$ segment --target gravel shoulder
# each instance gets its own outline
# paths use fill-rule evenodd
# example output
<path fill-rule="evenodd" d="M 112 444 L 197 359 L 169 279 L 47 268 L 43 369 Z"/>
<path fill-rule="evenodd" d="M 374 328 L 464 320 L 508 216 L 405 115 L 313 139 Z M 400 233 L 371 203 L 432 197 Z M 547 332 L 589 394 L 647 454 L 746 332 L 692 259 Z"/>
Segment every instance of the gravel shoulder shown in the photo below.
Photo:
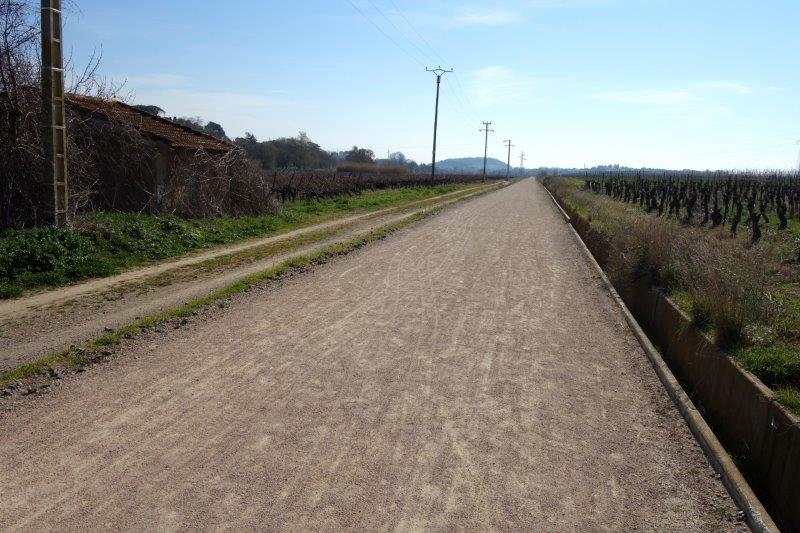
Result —
<path fill-rule="evenodd" d="M 528 179 L 456 207 L 361 250 L 305 274 L 234 297 L 227 308 L 211 308 L 184 327 L 126 340 L 125 355 L 61 382 L 46 394 L 24 398 L 0 415 L 0 529 L 175 529 L 179 528 L 338 529 L 413 529 L 486 528 L 558 531 L 746 531 L 734 505 L 670 400 L 615 304 L 588 265 L 540 185 Z"/>

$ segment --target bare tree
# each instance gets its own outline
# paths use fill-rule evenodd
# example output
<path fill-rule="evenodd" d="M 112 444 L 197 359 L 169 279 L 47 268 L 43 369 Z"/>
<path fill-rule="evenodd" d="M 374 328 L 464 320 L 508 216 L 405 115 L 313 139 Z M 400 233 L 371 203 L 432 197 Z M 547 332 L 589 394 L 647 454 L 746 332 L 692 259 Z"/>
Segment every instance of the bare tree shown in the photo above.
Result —
<path fill-rule="evenodd" d="M 40 31 L 35 3 L 18 0 L 0 0 L 0 228 L 28 226 L 47 223 L 50 217 L 47 199 L 52 190 L 52 183 L 44 183 L 44 162 L 40 138 L 41 104 L 40 81 L 41 71 L 40 46 Z M 108 158 L 107 153 L 98 149 L 97 143 L 108 142 L 109 124 L 101 125 L 67 110 L 67 125 L 70 132 L 80 131 L 81 136 L 68 136 L 68 164 L 71 175 L 69 209 L 74 212 L 89 206 L 98 178 L 91 171 L 99 166 L 96 158 Z M 66 67 L 70 93 L 89 94 L 106 98 L 117 97 L 123 86 L 98 76 L 102 52 L 95 51 L 82 69 L 76 71 L 71 60 L 67 61 Z M 112 125 L 134 148 L 141 139 L 129 128 L 118 124 Z M 135 150 L 128 150 L 120 162 L 135 168 L 130 159 L 138 155 Z M 70 3 L 70 9 L 77 9 L 74 3 Z"/>
<path fill-rule="evenodd" d="M 35 201 L 35 190 L 40 181 L 32 177 L 41 176 L 41 156 L 38 125 L 40 110 L 38 84 L 40 70 L 38 53 L 39 33 L 38 27 L 32 22 L 29 7 L 26 3 L 16 0 L 0 0 L 0 227 L 15 226 L 17 213 L 24 213 L 27 220 L 35 223 L 42 214 L 43 205 Z"/>

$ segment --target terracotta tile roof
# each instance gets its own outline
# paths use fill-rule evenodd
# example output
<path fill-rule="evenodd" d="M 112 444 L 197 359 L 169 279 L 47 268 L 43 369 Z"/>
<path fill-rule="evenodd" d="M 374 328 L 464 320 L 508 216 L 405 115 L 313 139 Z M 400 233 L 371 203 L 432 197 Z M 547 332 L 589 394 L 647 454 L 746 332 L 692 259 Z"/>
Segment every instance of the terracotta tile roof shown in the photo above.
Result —
<path fill-rule="evenodd" d="M 201 149 L 214 152 L 227 151 L 235 146 L 230 142 L 176 123 L 164 118 L 155 116 L 118 101 L 80 95 L 70 94 L 66 97 L 67 104 L 91 113 L 104 115 L 110 118 L 126 122 L 132 125 L 145 135 L 164 141 L 174 148 L 189 149 Z"/>

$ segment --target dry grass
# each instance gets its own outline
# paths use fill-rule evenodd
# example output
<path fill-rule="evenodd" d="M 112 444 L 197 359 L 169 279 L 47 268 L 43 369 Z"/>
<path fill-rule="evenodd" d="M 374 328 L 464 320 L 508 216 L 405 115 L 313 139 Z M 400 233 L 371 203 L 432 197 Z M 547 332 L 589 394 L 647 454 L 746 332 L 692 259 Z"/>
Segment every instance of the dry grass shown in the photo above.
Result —
<path fill-rule="evenodd" d="M 744 342 L 748 324 L 769 322 L 776 313 L 769 272 L 775 269 L 767 247 L 746 248 L 739 241 L 728 237 L 721 232 L 711 231 L 685 226 L 673 220 L 660 218 L 607 198 L 578 190 L 574 185 L 562 182 L 557 187 L 561 195 L 577 212 L 590 219 L 592 228 L 605 242 L 607 251 L 606 264 L 616 283 L 645 279 L 652 285 L 660 287 L 671 293 L 680 291 L 688 295 L 690 306 L 698 324 L 713 323 L 716 341 L 723 348 L 732 349 Z"/>
<path fill-rule="evenodd" d="M 600 240 L 595 246 L 604 255 L 603 260 L 615 283 L 622 284 L 643 279 L 677 297 L 682 308 L 690 313 L 696 325 L 711 334 L 720 348 L 729 352 L 767 384 L 776 388 L 797 386 L 800 382 L 800 341 L 797 335 L 800 322 L 800 291 L 798 287 L 800 269 L 792 256 L 785 232 L 765 232 L 765 237 L 757 246 L 751 246 L 745 236 L 734 239 L 726 229 L 714 229 L 685 225 L 675 220 L 647 213 L 637 207 L 581 190 L 576 180 L 556 179 L 547 184 L 575 213 L 588 220 L 593 239 Z"/>

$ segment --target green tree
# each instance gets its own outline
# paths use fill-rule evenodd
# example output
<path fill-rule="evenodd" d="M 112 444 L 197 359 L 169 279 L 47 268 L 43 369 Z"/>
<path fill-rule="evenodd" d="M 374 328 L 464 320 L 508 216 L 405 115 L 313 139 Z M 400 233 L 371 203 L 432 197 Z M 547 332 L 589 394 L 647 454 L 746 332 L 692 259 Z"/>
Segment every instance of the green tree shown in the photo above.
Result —
<path fill-rule="evenodd" d="M 192 129 L 196 131 L 203 132 L 205 131 L 205 123 L 202 118 L 198 117 L 171 117 L 170 120 L 178 124 Z"/>
<path fill-rule="evenodd" d="M 136 109 L 155 116 L 161 116 L 166 112 L 158 106 L 152 105 L 143 105 L 139 104 L 132 106 Z"/>
<path fill-rule="evenodd" d="M 228 138 L 224 129 L 221 125 L 215 122 L 209 121 L 204 127 L 204 131 L 209 134 L 221 139 L 228 139 Z"/>
<path fill-rule="evenodd" d="M 406 156 L 401 152 L 392 152 L 389 157 L 389 164 L 397 166 L 405 166 L 408 164 L 408 160 Z"/>
<path fill-rule="evenodd" d="M 345 161 L 356 163 L 374 163 L 375 156 L 373 151 L 369 149 L 354 146 L 351 150 L 347 151 L 345 155 Z"/>
<path fill-rule="evenodd" d="M 259 162 L 265 170 L 284 169 L 318 169 L 331 168 L 335 163 L 335 158 L 311 140 L 304 132 L 300 132 L 298 136 L 293 138 L 282 138 L 259 142 L 252 133 L 246 133 L 244 137 L 235 139 L 235 143 L 244 149 L 249 157 Z"/>

